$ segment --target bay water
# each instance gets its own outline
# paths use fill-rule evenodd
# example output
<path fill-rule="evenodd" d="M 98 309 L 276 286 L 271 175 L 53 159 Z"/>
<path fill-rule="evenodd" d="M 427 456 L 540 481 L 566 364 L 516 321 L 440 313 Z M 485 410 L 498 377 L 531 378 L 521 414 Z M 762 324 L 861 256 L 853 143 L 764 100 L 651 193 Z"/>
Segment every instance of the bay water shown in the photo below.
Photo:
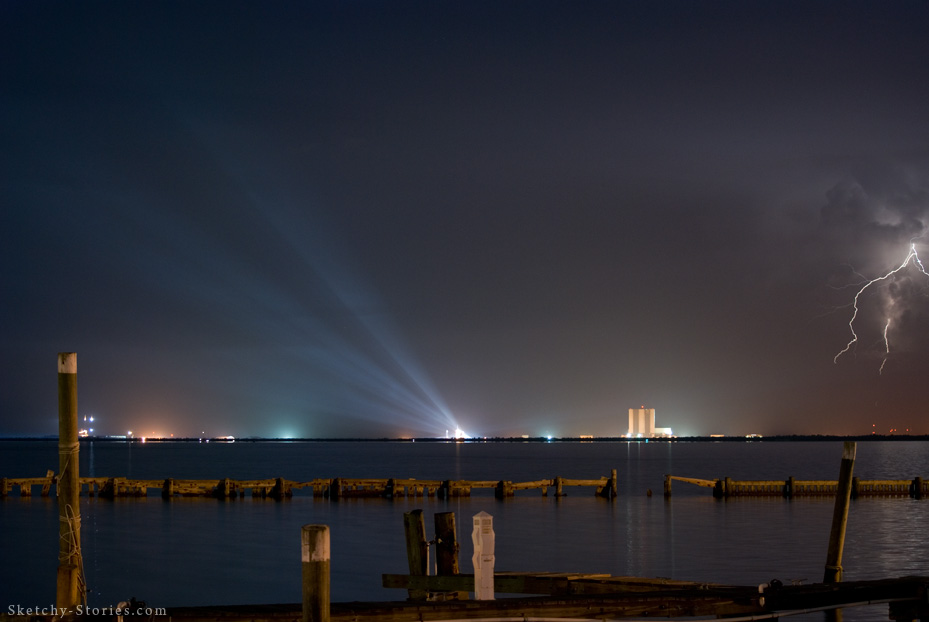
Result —
<path fill-rule="evenodd" d="M 611 501 L 594 497 L 592 488 L 566 488 L 567 497 L 542 496 L 539 491 L 520 491 L 514 499 L 495 500 L 492 490 L 476 491 L 469 498 L 315 499 L 305 490 L 288 500 L 178 498 L 165 502 L 155 490 L 143 498 L 104 499 L 81 496 L 82 546 L 89 605 L 106 606 L 134 597 L 153 607 L 300 602 L 300 529 L 303 524 L 326 524 L 331 528 L 332 601 L 405 600 L 406 591 L 381 587 L 382 573 L 407 573 L 402 513 L 422 508 L 430 539 L 434 512 L 456 512 L 462 572 L 471 572 L 471 519 L 482 510 L 494 516 L 496 570 L 595 573 L 750 585 L 777 580 L 821 582 L 835 498 L 713 498 L 710 490 L 675 481 L 672 498 L 663 498 L 664 474 L 711 479 L 837 479 L 842 452 L 842 442 L 465 442 L 334 441 L 324 442 L 82 442 L 80 449 L 81 476 L 149 479 L 234 479 L 395 478 L 529 481 L 557 477 L 593 480 L 618 469 L 619 496 Z M 929 574 L 929 557 L 925 554 L 929 501 L 900 498 L 859 498 L 851 504 L 843 564 L 846 581 Z M 0 606 L 49 606 L 54 600 L 58 544 L 58 511 L 54 491 L 50 497 L 21 498 L 15 493 L 0 501 Z M 859 442 L 854 474 L 862 479 L 909 479 L 929 476 L 929 443 L 914 441 Z M 0 441 L 0 477 L 36 477 L 58 468 L 57 441 Z M 847 620 L 886 620 L 886 606 L 846 611 Z"/>

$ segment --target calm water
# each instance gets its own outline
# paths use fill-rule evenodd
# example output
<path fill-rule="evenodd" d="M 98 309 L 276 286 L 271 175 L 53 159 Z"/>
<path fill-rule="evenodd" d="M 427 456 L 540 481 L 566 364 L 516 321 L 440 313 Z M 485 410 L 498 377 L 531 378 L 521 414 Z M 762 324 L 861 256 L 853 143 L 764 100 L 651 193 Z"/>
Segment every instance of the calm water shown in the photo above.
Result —
<path fill-rule="evenodd" d="M 761 583 L 771 579 L 819 581 L 822 576 L 834 501 L 830 499 L 713 499 L 709 490 L 676 482 L 670 502 L 661 497 L 664 473 L 702 478 L 767 479 L 836 479 L 843 449 L 840 442 L 754 443 L 400 443 L 380 442 L 141 444 L 98 443 L 81 445 L 81 475 L 141 478 L 222 478 L 410 477 L 424 479 L 479 479 L 523 481 L 555 477 L 596 478 L 618 469 L 620 496 L 612 502 L 594 497 L 591 489 L 572 488 L 562 500 L 523 491 L 516 499 L 497 501 L 490 490 L 465 499 L 362 499 L 331 502 L 300 495 L 288 501 L 185 499 L 164 502 L 158 497 L 106 500 L 82 497 L 83 555 L 91 605 L 103 606 L 134 596 L 153 606 L 300 602 L 300 526 L 327 523 L 332 531 L 332 600 L 403 600 L 406 592 L 381 588 L 381 573 L 406 573 L 402 513 L 422 507 L 430 538 L 433 513 L 454 510 L 458 519 L 462 572 L 471 572 L 470 518 L 482 509 L 494 516 L 497 570 L 592 572 L 743 584 Z M 843 566 L 847 580 L 929 573 L 924 537 L 929 520 L 929 499 L 856 499 L 851 508 Z M 10 497 L 0 502 L 0 549 L 3 559 L 22 562 L 0 564 L 0 604 L 47 604 L 54 600 L 58 524 L 56 499 Z M 929 477 L 929 444 L 916 442 L 859 442 L 855 474 L 863 479 Z M 0 476 L 37 476 L 57 467 L 57 442 L 0 442 Z M 886 620 L 886 606 L 845 612 L 848 620 Z"/>

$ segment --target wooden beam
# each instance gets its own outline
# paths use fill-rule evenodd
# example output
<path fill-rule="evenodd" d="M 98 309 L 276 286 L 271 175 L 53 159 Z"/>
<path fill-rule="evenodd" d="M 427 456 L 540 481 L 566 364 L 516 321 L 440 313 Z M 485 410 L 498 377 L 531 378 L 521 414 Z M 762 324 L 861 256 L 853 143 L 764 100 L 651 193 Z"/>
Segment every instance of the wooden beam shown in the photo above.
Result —
<path fill-rule="evenodd" d="M 716 484 L 717 480 L 713 480 L 694 478 L 683 477 L 679 476 L 667 475 L 666 478 L 696 485 L 702 487 L 706 487 L 713 488 Z"/>
<path fill-rule="evenodd" d="M 750 587 L 733 594 L 697 594 L 693 597 L 681 594 L 618 596 L 574 596 L 530 598 L 511 598 L 489 601 L 352 602 L 348 603 L 331 603 L 331 622 L 430 622 L 434 621 L 491 618 L 577 618 L 664 617 L 750 614 L 764 612 L 758 603 L 757 587 Z M 297 604 L 288 608 L 284 606 L 250 607 L 246 606 L 171 608 L 167 613 L 175 622 L 300 622 L 300 610 Z"/>
<path fill-rule="evenodd" d="M 661 578 L 614 577 L 607 574 L 494 572 L 494 592 L 513 594 L 559 595 L 578 594 L 608 594 L 678 590 L 703 590 L 726 587 L 715 584 L 674 580 Z M 401 589 L 414 589 L 426 591 L 465 591 L 473 588 L 474 574 L 462 574 L 451 576 L 425 576 L 390 574 L 382 574 L 383 587 Z"/>

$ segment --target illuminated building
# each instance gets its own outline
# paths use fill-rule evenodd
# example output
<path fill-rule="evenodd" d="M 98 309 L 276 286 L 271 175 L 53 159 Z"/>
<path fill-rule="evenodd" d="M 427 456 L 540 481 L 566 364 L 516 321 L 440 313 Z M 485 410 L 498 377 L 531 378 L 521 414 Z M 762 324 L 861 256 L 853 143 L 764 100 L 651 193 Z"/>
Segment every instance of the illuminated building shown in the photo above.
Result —
<path fill-rule="evenodd" d="M 650 437 L 654 435 L 655 421 L 655 409 L 652 408 L 648 409 L 644 405 L 637 408 L 629 408 L 629 422 L 628 435 L 633 438 L 638 437 Z"/>
<path fill-rule="evenodd" d="M 631 438 L 643 438 L 666 437 L 672 436 L 672 430 L 669 428 L 655 428 L 655 408 L 646 408 L 643 404 L 638 408 L 629 408 L 629 424 L 627 436 Z"/>

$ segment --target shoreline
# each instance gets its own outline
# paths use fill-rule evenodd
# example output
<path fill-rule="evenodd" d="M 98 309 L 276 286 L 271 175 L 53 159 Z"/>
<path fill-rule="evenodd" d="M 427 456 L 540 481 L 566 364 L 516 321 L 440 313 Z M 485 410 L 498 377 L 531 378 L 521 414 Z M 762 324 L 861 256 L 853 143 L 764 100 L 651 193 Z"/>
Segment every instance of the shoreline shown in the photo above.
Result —
<path fill-rule="evenodd" d="M 316 438 L 285 438 L 245 437 L 232 439 L 220 437 L 191 437 L 175 438 L 96 436 L 79 438 L 81 444 L 96 442 L 115 443 L 205 443 L 313 443 L 317 442 L 334 443 L 358 442 L 371 443 L 463 443 L 467 444 L 482 443 L 666 443 L 771 442 L 820 442 L 855 441 L 862 442 L 885 441 L 929 441 L 929 434 L 914 435 L 900 434 L 883 435 L 870 434 L 866 435 L 823 435 L 717 436 L 661 437 L 652 438 L 604 437 L 489 437 L 462 439 L 454 439 L 425 437 L 399 438 L 384 437 L 376 438 L 354 437 Z M 40 436 L 0 436 L 0 442 L 49 442 L 59 440 L 57 435 Z"/>

